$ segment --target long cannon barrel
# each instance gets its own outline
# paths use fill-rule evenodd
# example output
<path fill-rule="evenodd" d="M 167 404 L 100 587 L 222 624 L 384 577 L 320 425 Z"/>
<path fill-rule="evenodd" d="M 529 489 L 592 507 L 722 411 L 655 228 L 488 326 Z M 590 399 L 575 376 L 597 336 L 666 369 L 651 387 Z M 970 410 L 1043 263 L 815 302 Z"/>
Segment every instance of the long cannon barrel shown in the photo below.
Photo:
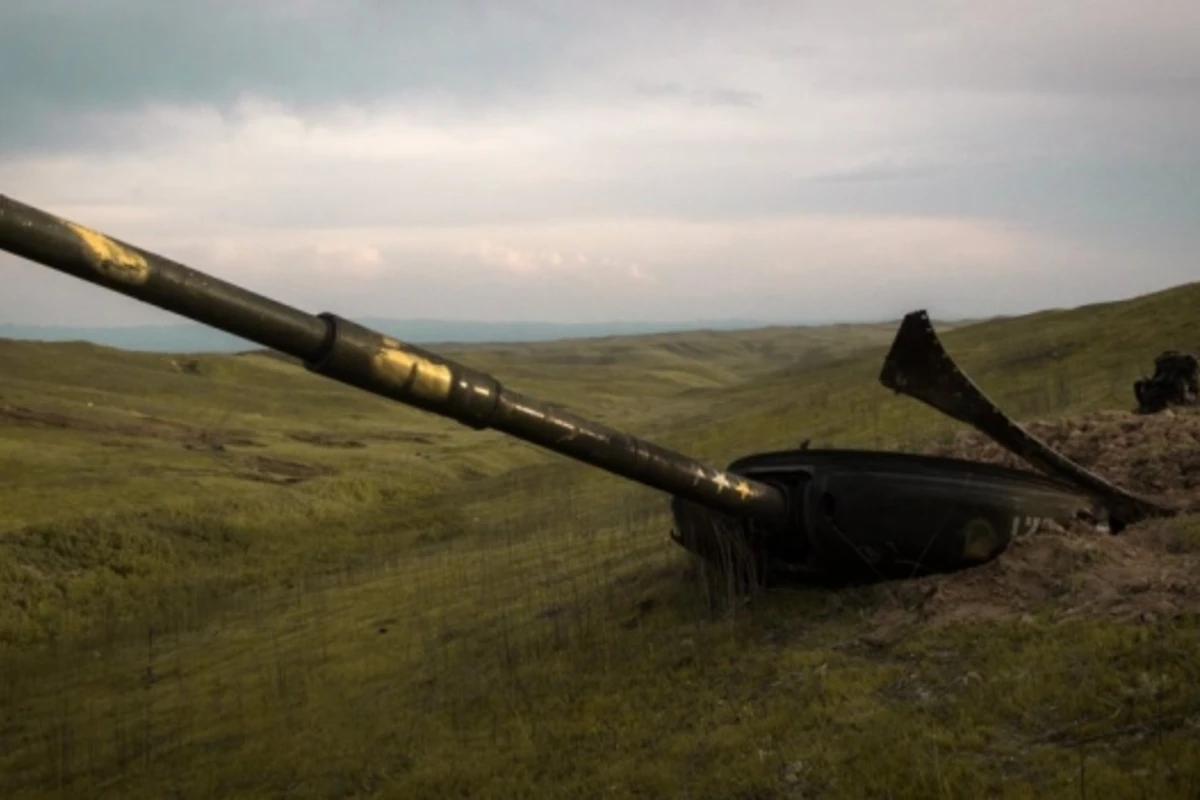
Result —
<path fill-rule="evenodd" d="M 787 515 L 787 497 L 778 487 L 711 467 L 689 457 L 560 410 L 548 404 L 505 389 L 494 377 L 330 314 L 311 315 L 49 213 L 0 195 L 0 249 L 300 359 L 309 370 L 358 388 L 458 421 L 474 429 L 493 429 L 716 510 L 775 524 Z"/>

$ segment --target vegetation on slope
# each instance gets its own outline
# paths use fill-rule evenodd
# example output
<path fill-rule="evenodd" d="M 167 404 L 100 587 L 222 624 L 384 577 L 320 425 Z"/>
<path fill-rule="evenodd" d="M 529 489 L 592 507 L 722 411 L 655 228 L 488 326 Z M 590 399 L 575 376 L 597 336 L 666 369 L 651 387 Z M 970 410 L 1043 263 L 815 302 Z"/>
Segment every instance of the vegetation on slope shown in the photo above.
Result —
<path fill-rule="evenodd" d="M 187 358 L 128 353 L 94 346 L 0 342 L 0 371 L 7 377 L 0 398 L 0 566 L 0 646 L 114 625 L 150 606 L 165 610 L 224 596 L 232 586 L 294 582 L 301 573 L 321 574 L 471 531 L 487 537 L 477 520 L 536 520 L 550 512 L 528 501 L 552 475 L 562 490 L 598 479 L 589 469 L 563 470 L 562 459 L 491 432 L 480 432 L 314 376 L 288 361 L 260 354 Z M 725 388 L 799 358 L 819 361 L 887 340 L 890 331 L 873 326 L 652 336 L 489 348 L 473 347 L 460 355 L 475 367 L 496 372 L 508 386 L 570 406 L 607 423 L 650 434 L 672 418 L 672 398 L 698 386 Z M 595 516 L 589 509 L 626 486 L 602 474 L 600 490 L 574 512 L 582 530 Z M 661 506 L 661 499 L 643 490 L 642 507 Z"/>
<path fill-rule="evenodd" d="M 79 346 L 0 343 L 1 566 L 5 641 L 0 664 L 0 789 L 11 795 L 59 791 L 70 795 L 507 796 L 1073 796 L 1106 784 L 1105 796 L 1191 796 L 1197 788 L 1195 625 L 1189 611 L 1133 621 L 1086 613 L 1062 617 L 1063 603 L 1089 608 L 1088 559 L 1070 563 L 1063 590 L 1035 599 L 1017 615 L 925 624 L 920 616 L 946 581 L 838 592 L 786 591 L 715 620 L 687 576 L 688 561 L 669 541 L 661 496 L 493 435 L 475 433 L 321 381 L 282 361 L 257 355 L 179 361 Z M 669 336 L 630 339 L 479 349 L 462 356 L 516 387 L 717 461 L 811 437 L 816 444 L 916 447 L 947 440 L 955 427 L 909 400 L 889 396 L 874 378 L 891 331 L 860 329 L 818 339 L 821 330 Z M 988 392 L 1021 417 L 1049 417 L 1130 405 L 1129 383 L 1162 348 L 1193 346 L 1199 285 L 1123 303 L 984 323 L 946 334 L 947 347 Z M 1163 549 L 1188 558 L 1200 536 L 1191 517 L 1156 532 Z"/>

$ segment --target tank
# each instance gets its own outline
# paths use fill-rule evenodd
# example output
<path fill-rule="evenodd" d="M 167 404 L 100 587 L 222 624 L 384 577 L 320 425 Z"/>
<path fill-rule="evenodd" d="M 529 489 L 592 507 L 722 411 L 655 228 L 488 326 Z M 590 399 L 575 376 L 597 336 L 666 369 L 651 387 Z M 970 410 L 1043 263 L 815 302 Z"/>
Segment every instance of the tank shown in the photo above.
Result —
<path fill-rule="evenodd" d="M 1154 364 L 1155 370 L 1153 376 L 1140 378 L 1134 384 L 1134 392 L 1137 402 L 1137 412 L 1143 414 L 1156 414 L 1172 406 L 1193 406 L 1200 403 L 1200 360 L 1193 354 L 1180 351 L 1170 350 L 1162 353 L 1156 358 Z"/>
<path fill-rule="evenodd" d="M 744 587 L 789 581 L 845 583 L 909 577 L 970 567 L 996 558 L 1016 538 L 1036 532 L 1042 521 L 1093 520 L 1116 529 L 1145 517 L 1176 513 L 1123 491 L 1058 454 L 1007 418 L 951 361 L 923 311 L 906 316 L 880 373 L 883 384 L 974 426 L 1035 466 L 1041 473 L 954 459 L 884 451 L 803 448 L 745 455 L 721 469 L 507 388 L 495 377 L 331 313 L 311 314 L 0 194 L 0 248 L 25 259 L 292 356 L 315 374 L 455 421 L 476 430 L 493 429 L 669 495 L 675 542 Z"/>

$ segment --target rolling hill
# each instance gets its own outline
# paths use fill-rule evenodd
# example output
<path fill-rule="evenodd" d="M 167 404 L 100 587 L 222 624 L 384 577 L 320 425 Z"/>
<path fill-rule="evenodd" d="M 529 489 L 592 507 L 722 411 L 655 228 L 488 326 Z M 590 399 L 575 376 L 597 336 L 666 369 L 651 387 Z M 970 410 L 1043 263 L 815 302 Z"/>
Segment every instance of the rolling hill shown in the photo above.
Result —
<path fill-rule="evenodd" d="M 291 796 L 951 796 L 1077 796 L 1103 786 L 1108 796 L 1190 797 L 1200 785 L 1197 594 L 1189 572 L 1200 546 L 1195 516 L 1142 527 L 1108 543 L 1066 531 L 968 574 L 834 592 L 801 589 L 769 595 L 752 607 L 714 617 L 691 575 L 689 560 L 668 539 L 664 497 L 532 447 L 474 431 L 324 381 L 268 355 L 180 355 L 126 352 L 89 344 L 0 342 L 0 709 L 0 791 L 141 797 L 279 793 Z M 933 450 L 953 444 L 961 427 L 881 388 L 875 378 L 893 326 L 696 332 L 447 348 L 447 354 L 496 374 L 509 386 L 717 462 L 809 438 L 816 444 Z M 1126 301 L 940 329 L 952 355 L 1009 412 L 1047 425 L 1104 412 L 1124 427 L 1133 381 L 1162 349 L 1200 347 L 1200 283 Z M 1139 457 L 1196 446 L 1165 431 Z M 1134 594 L 1158 604 L 1128 605 Z"/>
<path fill-rule="evenodd" d="M 765 322 L 749 320 L 721 320 L 668 323 L 636 322 L 563 323 L 541 322 L 485 322 L 411 319 L 363 318 L 360 323 L 391 336 L 415 343 L 472 343 L 535 342 L 697 330 L 739 330 L 769 327 Z M 50 342 L 85 342 L 123 349 L 150 352 L 185 353 L 189 352 L 232 353 L 257 348 L 254 343 L 195 323 L 186 322 L 177 324 L 92 327 L 0 324 L 0 338 Z"/>

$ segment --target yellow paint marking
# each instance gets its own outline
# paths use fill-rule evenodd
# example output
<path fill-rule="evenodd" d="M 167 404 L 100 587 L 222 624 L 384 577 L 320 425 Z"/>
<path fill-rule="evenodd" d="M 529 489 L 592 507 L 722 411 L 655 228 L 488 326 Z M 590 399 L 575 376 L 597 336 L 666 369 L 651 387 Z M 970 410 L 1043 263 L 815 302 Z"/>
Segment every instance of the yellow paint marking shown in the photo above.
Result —
<path fill-rule="evenodd" d="M 109 279 L 123 283 L 136 285 L 144 283 L 149 275 L 149 266 L 142 256 L 117 243 L 101 233 L 71 222 L 63 221 L 80 239 L 87 260 L 97 271 Z"/>
<path fill-rule="evenodd" d="M 376 353 L 373 359 L 373 366 L 377 375 L 391 385 L 398 387 L 409 385 L 413 394 L 426 400 L 446 400 L 450 396 L 453 380 L 453 376 L 449 367 L 435 363 L 391 344 L 396 340 L 385 340 L 385 346 Z"/>

